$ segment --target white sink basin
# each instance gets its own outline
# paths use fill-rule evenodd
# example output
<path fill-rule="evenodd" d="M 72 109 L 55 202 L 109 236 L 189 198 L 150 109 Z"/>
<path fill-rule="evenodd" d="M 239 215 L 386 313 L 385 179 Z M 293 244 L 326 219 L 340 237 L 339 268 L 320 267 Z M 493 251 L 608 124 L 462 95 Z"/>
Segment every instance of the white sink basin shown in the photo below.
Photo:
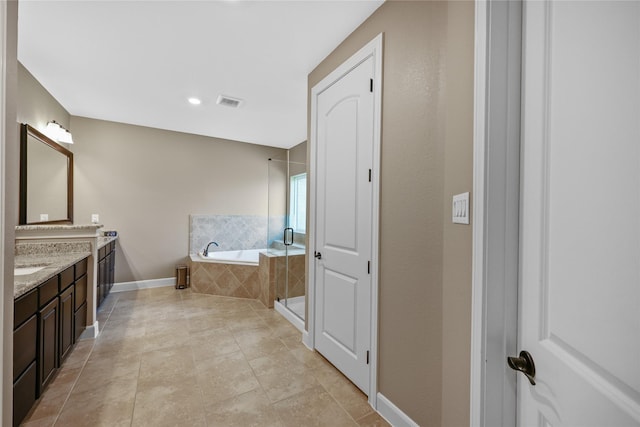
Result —
<path fill-rule="evenodd" d="M 16 267 L 14 270 L 14 276 L 19 276 L 32 274 L 37 272 L 46 267 L 44 266 L 34 266 L 32 267 Z"/>

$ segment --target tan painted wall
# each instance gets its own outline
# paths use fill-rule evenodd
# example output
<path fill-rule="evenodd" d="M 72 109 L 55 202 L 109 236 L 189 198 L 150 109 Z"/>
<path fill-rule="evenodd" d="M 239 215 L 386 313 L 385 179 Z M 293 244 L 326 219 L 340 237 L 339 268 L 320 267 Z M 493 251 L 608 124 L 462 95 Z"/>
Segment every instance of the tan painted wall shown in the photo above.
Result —
<path fill-rule="evenodd" d="M 474 6 L 467 2 L 451 1 L 448 6 L 448 17 L 446 65 L 446 127 L 444 199 L 443 208 L 444 212 L 443 307 L 443 355 L 442 426 L 453 427 L 469 425 L 470 384 L 472 263 L 472 226 L 451 223 L 452 195 L 472 191 L 473 179 L 473 104 L 474 82 Z M 470 204 L 473 208 L 473 194 Z"/>
<path fill-rule="evenodd" d="M 54 120 L 70 131 L 70 115 L 67 111 L 35 78 L 21 63 L 18 63 L 18 91 L 19 95 L 18 104 L 17 119 L 19 123 L 27 123 L 43 133 L 49 121 Z M 69 147 L 66 143 L 64 147 Z"/>
<path fill-rule="evenodd" d="M 174 277 L 176 264 L 185 262 L 189 243 L 189 214 L 267 215 L 267 190 L 268 158 L 286 158 L 286 150 L 181 133 L 72 116 L 71 121 L 75 143 L 73 147 L 75 167 L 75 223 L 89 223 L 92 213 L 97 213 L 106 229 L 115 229 L 120 233 L 116 262 L 116 282 Z"/>
<path fill-rule="evenodd" d="M 384 32 L 383 103 L 381 162 L 379 333 L 379 391 L 421 426 L 437 426 L 456 421 L 460 426 L 468 425 L 468 376 L 470 333 L 469 317 L 471 249 L 471 227 L 450 228 L 450 192 L 470 191 L 472 186 L 470 163 L 466 163 L 472 151 L 472 117 L 467 114 L 473 106 L 473 2 L 387 1 L 309 74 L 309 92 L 314 85 L 379 33 Z M 463 372 L 452 374 L 450 361 L 444 359 L 452 356 Z M 457 167 L 468 168 L 458 177 Z M 463 87 L 450 88 L 463 82 Z M 453 397 L 459 400 L 443 402 Z"/>
<path fill-rule="evenodd" d="M 289 160 L 292 162 L 302 163 L 307 164 L 307 142 L 305 141 L 293 147 L 289 151 Z"/>

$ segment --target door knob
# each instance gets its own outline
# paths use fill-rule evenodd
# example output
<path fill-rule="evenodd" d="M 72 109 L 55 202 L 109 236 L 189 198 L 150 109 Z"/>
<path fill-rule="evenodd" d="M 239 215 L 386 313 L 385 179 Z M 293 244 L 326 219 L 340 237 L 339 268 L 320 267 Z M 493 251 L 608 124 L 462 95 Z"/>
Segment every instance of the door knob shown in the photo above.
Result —
<path fill-rule="evenodd" d="M 536 385 L 535 379 L 535 365 L 532 357 L 530 353 L 524 350 L 520 352 L 519 357 L 508 357 L 507 360 L 508 366 L 512 369 L 521 372 L 526 376 L 529 381 L 531 385 Z"/>
<path fill-rule="evenodd" d="M 322 259 L 322 254 L 319 252 L 314 252 L 314 254 L 315 258 L 320 259 Z"/>

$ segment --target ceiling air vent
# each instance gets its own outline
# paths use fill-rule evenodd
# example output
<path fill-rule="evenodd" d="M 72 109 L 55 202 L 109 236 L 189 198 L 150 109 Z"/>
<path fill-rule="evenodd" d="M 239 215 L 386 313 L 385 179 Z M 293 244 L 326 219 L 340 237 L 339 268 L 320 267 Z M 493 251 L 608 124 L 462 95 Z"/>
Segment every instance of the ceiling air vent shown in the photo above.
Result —
<path fill-rule="evenodd" d="M 243 101 L 240 99 L 238 99 L 222 95 L 219 95 L 217 99 L 216 103 L 220 105 L 229 107 L 233 108 L 237 108 L 241 105 Z"/>

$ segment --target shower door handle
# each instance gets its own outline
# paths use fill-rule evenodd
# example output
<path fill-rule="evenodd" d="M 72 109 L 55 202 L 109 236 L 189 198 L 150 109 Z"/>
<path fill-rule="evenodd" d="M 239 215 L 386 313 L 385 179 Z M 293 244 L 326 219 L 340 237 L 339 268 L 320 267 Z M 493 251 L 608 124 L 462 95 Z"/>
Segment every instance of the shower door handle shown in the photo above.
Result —
<path fill-rule="evenodd" d="M 293 228 L 289 227 L 288 227 L 284 229 L 284 231 L 283 242 L 285 246 L 289 246 L 293 244 L 293 232 L 294 232 Z"/>

